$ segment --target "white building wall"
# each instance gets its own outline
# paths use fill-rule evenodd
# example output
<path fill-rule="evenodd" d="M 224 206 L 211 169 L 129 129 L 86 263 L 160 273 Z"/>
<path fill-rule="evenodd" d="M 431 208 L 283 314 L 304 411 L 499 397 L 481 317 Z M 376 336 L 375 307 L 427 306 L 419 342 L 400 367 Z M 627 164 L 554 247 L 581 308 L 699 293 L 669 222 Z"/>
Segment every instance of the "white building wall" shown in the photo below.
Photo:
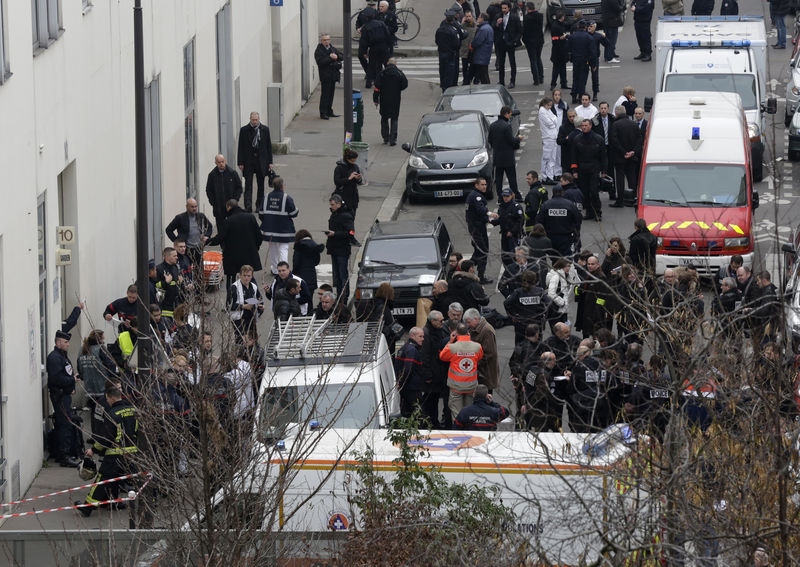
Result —
<path fill-rule="evenodd" d="M 40 368 L 39 325 L 37 199 L 43 196 L 47 215 L 46 244 L 48 320 L 46 350 L 52 349 L 54 331 L 79 298 L 87 298 L 91 324 L 84 316 L 73 334 L 71 357 L 76 362 L 80 339 L 94 326 L 106 329 L 107 341 L 113 340 L 113 328 L 102 321 L 101 314 L 107 302 L 124 295 L 125 287 L 135 279 L 135 152 L 133 70 L 133 0 L 109 2 L 95 0 L 90 10 L 82 14 L 81 1 L 61 0 L 63 34 L 45 50 L 33 51 L 31 2 L 18 0 L 0 0 L 5 10 L 5 35 L 12 75 L 0 88 L 0 166 L 4 170 L 3 187 L 4 207 L 0 208 L 0 387 L 5 398 L 2 427 L 7 480 L 13 464 L 20 462 L 19 490 L 24 493 L 39 470 L 43 457 L 42 373 Z M 183 46 L 195 37 L 195 105 L 197 137 L 197 191 L 202 210 L 211 215 L 203 187 L 219 145 L 216 66 L 216 14 L 225 4 L 225 0 L 143 0 L 146 84 L 157 76 L 160 82 L 162 226 L 185 207 Z M 286 0 L 286 8 L 270 8 L 267 0 L 231 0 L 233 79 L 239 79 L 239 99 L 233 101 L 236 133 L 252 108 L 266 113 L 266 84 L 273 82 L 273 18 L 278 16 L 284 88 L 284 126 L 301 106 L 299 0 Z M 77 227 L 77 244 L 72 247 L 74 264 L 62 269 L 55 266 L 55 231 L 60 219 Z M 312 52 L 317 42 L 317 0 L 304 0 L 309 6 L 309 69 L 312 89 L 317 82 Z M 66 191 L 60 204 L 58 186 L 61 173 Z M 11 497 L 9 489 L 0 498 Z"/>

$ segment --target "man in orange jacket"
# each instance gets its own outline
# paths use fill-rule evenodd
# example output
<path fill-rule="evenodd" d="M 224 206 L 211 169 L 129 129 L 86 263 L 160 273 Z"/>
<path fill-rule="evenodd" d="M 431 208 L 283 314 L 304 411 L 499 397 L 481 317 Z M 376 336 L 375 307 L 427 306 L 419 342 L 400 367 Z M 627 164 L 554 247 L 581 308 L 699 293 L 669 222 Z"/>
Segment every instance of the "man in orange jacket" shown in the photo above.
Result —
<path fill-rule="evenodd" d="M 478 383 L 478 372 L 477 368 L 478 362 L 483 356 L 483 350 L 480 344 L 471 340 L 469 330 L 466 325 L 460 323 L 451 336 L 451 341 L 440 353 L 440 359 L 449 363 L 447 384 L 450 390 L 448 404 L 453 416 L 457 416 L 463 408 L 473 403 L 475 389 Z"/>

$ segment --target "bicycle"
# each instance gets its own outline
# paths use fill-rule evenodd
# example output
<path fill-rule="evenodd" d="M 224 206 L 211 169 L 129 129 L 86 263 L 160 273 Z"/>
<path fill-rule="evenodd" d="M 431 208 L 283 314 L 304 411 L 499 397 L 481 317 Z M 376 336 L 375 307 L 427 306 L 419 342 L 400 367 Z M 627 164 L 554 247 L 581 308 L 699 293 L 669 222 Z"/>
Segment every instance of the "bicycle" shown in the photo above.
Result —
<path fill-rule="evenodd" d="M 421 26 L 421 22 L 413 7 L 407 8 L 398 8 L 395 13 L 398 25 L 398 30 L 395 35 L 398 41 L 410 41 L 418 36 Z M 352 15 L 351 20 L 352 37 L 353 41 L 357 41 L 360 34 L 357 29 L 355 23 L 361 11 L 361 9 Z"/>

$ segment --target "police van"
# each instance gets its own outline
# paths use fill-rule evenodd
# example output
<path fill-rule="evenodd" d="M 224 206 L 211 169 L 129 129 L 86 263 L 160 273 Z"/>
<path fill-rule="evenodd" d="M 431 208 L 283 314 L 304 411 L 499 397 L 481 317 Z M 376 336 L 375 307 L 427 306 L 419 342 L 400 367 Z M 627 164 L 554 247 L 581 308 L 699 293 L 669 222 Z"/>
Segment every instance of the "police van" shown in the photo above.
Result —
<path fill-rule="evenodd" d="M 753 211 L 758 205 L 758 194 L 753 188 L 751 168 L 750 139 L 740 96 L 733 92 L 664 92 L 656 95 L 644 146 L 638 190 L 637 216 L 645 220 L 649 229 L 657 238 L 656 272 L 662 274 L 666 268 L 693 265 L 701 276 L 713 276 L 719 267 L 728 265 L 732 255 L 742 255 L 745 266 L 752 266 L 754 245 L 753 234 Z"/>

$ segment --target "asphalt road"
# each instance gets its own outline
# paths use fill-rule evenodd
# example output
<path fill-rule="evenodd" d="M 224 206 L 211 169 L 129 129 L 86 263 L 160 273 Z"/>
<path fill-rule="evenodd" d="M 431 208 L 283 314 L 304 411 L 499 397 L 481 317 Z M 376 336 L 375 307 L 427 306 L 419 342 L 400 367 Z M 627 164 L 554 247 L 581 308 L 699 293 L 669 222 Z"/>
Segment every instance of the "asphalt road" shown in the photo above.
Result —
<path fill-rule="evenodd" d="M 788 162 L 785 149 L 786 133 L 783 123 L 785 87 L 789 74 L 788 62 L 791 50 L 774 50 L 770 48 L 768 86 L 778 97 L 777 115 L 767 117 L 768 126 L 765 133 L 766 153 L 765 180 L 755 185 L 760 194 L 761 206 L 755 213 L 756 269 L 770 269 L 773 273 L 773 281 L 778 281 L 781 257 L 779 244 L 789 241 L 792 230 L 797 226 L 799 190 L 792 187 L 798 165 Z M 655 88 L 655 62 L 643 63 L 632 59 L 638 52 L 631 17 L 619 33 L 617 51 L 623 59 L 619 65 L 601 65 L 599 101 L 615 102 L 625 84 L 636 87 L 638 100 L 643 101 L 645 96 L 653 96 Z M 517 154 L 517 175 L 521 190 L 525 192 L 524 174 L 529 168 L 539 172 L 541 164 L 541 135 L 536 119 L 539 100 L 548 93 L 540 86 L 533 87 L 526 52 L 522 49 L 517 52 L 518 74 L 515 90 L 511 91 L 521 111 L 522 132 L 526 135 Z M 636 216 L 633 208 L 615 209 L 607 207 L 608 197 L 603 193 L 603 222 L 588 221 L 583 223 L 582 240 L 584 247 L 603 254 L 610 236 L 621 236 L 626 243 Z M 411 205 L 405 202 L 398 214 L 398 219 L 421 219 L 439 216 L 443 218 L 458 250 L 467 253 L 472 251 L 465 226 L 463 201 Z M 418 57 L 401 60 L 399 64 L 412 82 L 424 82 L 431 86 L 438 85 L 438 68 L 436 56 Z M 507 358 L 513 346 L 513 330 L 506 328 L 498 331 L 498 341 L 501 346 L 502 385 L 499 397 L 504 402 L 510 402 L 511 396 Z M 441 10 L 447 2 L 416 2 L 409 0 L 425 22 L 441 20 Z M 490 232 L 491 256 L 487 273 L 496 280 L 501 269 L 497 228 Z M 432 110 L 440 93 L 437 87 L 420 90 L 429 96 L 418 96 L 415 102 L 418 116 Z M 764 15 L 770 28 L 769 39 L 773 44 L 776 33 L 770 24 L 764 5 L 751 0 L 745 0 L 739 3 L 741 14 Z M 547 85 L 551 67 L 549 61 L 550 40 L 546 40 L 543 58 Z M 502 309 L 502 296 L 493 290 L 492 306 Z M 436 25 L 423 25 L 423 33 L 430 33 L 428 46 Z M 498 81 L 493 63 L 490 67 L 492 82 Z M 791 19 L 787 17 L 787 28 L 791 34 Z M 414 43 L 425 43 L 421 36 Z M 654 20 L 652 27 L 654 35 L 656 25 Z M 411 140 L 401 138 L 400 143 Z"/>

